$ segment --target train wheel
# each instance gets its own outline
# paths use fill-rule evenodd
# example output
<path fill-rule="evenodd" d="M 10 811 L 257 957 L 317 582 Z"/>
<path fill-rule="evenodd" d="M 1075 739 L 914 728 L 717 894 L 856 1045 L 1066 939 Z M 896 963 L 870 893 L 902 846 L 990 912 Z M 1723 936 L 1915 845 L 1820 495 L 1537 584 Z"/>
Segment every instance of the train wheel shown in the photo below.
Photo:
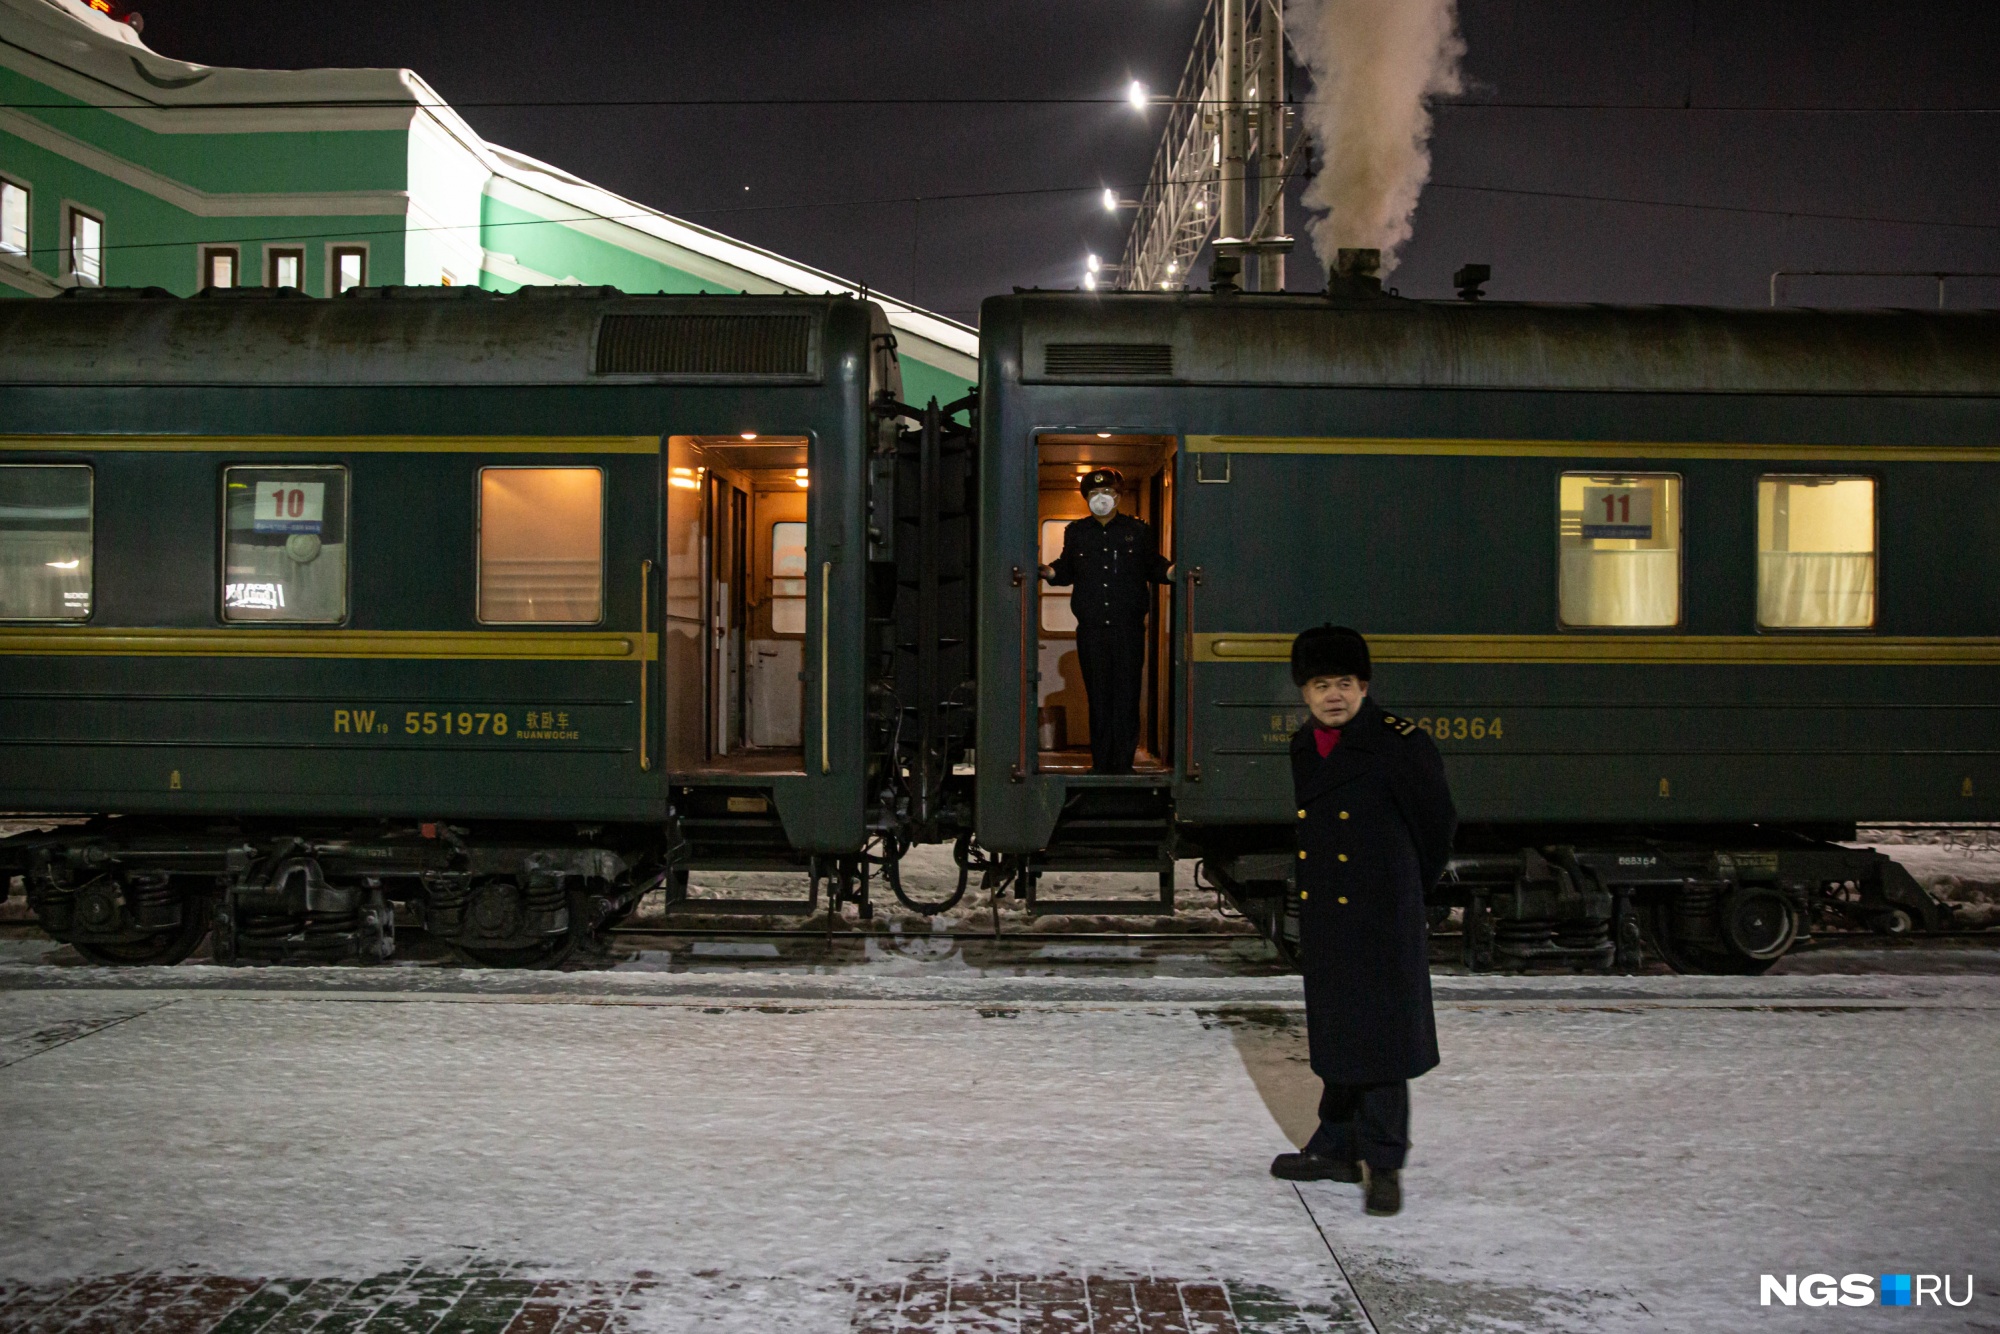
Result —
<path fill-rule="evenodd" d="M 1908 936 L 1916 929 L 1917 923 L 1914 915 L 1907 908 L 1893 907 L 1873 915 L 1868 923 L 1872 930 L 1879 934 L 1893 937 Z"/>
<path fill-rule="evenodd" d="M 568 933 L 525 947 L 477 947 L 455 944 L 452 948 L 466 961 L 476 966 L 499 969 L 549 969 L 558 967 L 569 959 L 575 947 L 574 935 Z"/>
<path fill-rule="evenodd" d="M 1672 907 L 1667 904 L 1654 904 L 1641 913 L 1645 941 L 1652 951 L 1676 973 L 1690 974 L 1714 971 L 1683 942 L 1677 939 L 1672 927 Z"/>
<path fill-rule="evenodd" d="M 1720 970 L 1736 974 L 1754 974 L 1766 971 L 1791 948 L 1798 936 L 1799 918 L 1791 903 L 1782 895 L 1771 889 L 1747 889 L 1730 896 L 1722 906 L 1722 932 L 1731 952 Z"/>
<path fill-rule="evenodd" d="M 183 922 L 178 928 L 149 936 L 137 941 L 113 943 L 70 943 L 72 947 L 89 963 L 108 966 L 172 966 L 191 956 L 208 933 L 210 924 L 205 901 L 191 900 L 184 903 Z"/>

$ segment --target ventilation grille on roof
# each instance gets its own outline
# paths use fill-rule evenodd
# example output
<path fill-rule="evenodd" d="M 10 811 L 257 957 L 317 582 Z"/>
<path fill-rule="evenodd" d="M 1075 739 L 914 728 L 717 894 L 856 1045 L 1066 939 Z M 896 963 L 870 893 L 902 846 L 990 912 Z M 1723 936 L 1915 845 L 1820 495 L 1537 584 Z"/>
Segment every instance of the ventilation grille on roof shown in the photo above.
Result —
<path fill-rule="evenodd" d="M 1173 378 L 1173 347 L 1167 344 L 1053 343 L 1045 346 L 1044 374 L 1051 376 L 1080 377 Z"/>
<path fill-rule="evenodd" d="M 603 318 L 598 338 L 596 373 L 742 377 L 759 376 L 801 377 L 812 374 L 812 350 L 815 321 L 810 315 L 757 316 L 743 315 L 665 315 L 613 314 Z"/>

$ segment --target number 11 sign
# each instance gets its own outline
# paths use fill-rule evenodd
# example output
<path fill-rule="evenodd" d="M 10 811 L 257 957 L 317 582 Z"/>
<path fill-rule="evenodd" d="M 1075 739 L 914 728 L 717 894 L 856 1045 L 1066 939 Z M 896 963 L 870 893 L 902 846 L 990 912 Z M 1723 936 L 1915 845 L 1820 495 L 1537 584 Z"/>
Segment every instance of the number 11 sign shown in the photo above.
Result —
<path fill-rule="evenodd" d="M 1585 487 L 1580 535 L 1586 539 L 1626 539 L 1649 540 L 1653 537 L 1653 492 L 1650 488 L 1628 487 Z"/>

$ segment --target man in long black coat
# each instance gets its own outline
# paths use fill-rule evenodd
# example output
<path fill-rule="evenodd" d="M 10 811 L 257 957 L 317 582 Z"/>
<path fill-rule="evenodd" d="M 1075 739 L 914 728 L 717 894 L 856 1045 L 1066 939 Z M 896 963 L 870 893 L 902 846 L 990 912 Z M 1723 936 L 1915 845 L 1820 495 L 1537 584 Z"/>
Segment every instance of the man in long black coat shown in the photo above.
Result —
<path fill-rule="evenodd" d="M 1070 605 L 1076 620 L 1077 652 L 1087 700 L 1094 773 L 1131 774 L 1138 739 L 1146 650 L 1146 623 L 1154 600 L 1153 585 L 1169 582 L 1171 567 L 1159 554 L 1150 525 L 1118 509 L 1123 477 L 1116 469 L 1100 468 L 1087 473 L 1078 483 L 1092 514 L 1067 524 L 1061 554 L 1052 565 L 1041 566 L 1042 577 L 1054 586 L 1074 586 Z"/>
<path fill-rule="evenodd" d="M 1291 754 L 1297 812 L 1296 888 L 1312 1069 L 1325 1083 L 1318 1128 L 1301 1153 L 1280 1155 L 1272 1174 L 1291 1180 L 1364 1181 L 1368 1213 L 1391 1214 L 1401 1207 L 1400 1173 L 1408 1148 L 1408 1082 L 1439 1064 L 1429 973 L 1426 892 L 1443 874 L 1457 822 L 1441 760 L 1431 738 L 1411 723 L 1386 713 L 1367 695 L 1371 666 L 1366 641 L 1351 628 L 1323 626 L 1300 635 L 1292 648 L 1292 671 L 1311 716 L 1292 739 Z"/>

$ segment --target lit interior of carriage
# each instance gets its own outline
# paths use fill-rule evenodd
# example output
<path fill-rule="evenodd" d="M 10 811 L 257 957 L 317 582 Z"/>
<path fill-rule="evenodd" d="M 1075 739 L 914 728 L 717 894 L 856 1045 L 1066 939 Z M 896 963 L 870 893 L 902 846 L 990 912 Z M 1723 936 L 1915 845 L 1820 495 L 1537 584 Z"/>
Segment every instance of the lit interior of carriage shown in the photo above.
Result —
<path fill-rule="evenodd" d="M 670 772 L 759 774 L 803 772 L 804 656 L 808 603 L 808 504 L 811 484 L 808 437 L 749 433 L 669 437 L 667 488 L 667 572 L 663 646 L 667 676 L 667 758 Z"/>
<path fill-rule="evenodd" d="M 1174 437 L 1110 432 L 1049 432 L 1037 436 L 1039 560 L 1049 565 L 1060 555 L 1066 524 L 1090 514 L 1079 486 L 1081 477 L 1096 468 L 1116 468 L 1124 477 L 1119 509 L 1152 526 L 1162 555 L 1172 561 L 1174 549 Z M 1039 684 L 1035 719 L 1041 772 L 1082 773 L 1091 769 L 1089 710 L 1078 657 L 1070 588 L 1042 584 L 1037 615 Z M 1155 588 L 1141 692 L 1139 742 L 1133 770 L 1140 774 L 1165 772 L 1171 761 L 1171 589 Z"/>

